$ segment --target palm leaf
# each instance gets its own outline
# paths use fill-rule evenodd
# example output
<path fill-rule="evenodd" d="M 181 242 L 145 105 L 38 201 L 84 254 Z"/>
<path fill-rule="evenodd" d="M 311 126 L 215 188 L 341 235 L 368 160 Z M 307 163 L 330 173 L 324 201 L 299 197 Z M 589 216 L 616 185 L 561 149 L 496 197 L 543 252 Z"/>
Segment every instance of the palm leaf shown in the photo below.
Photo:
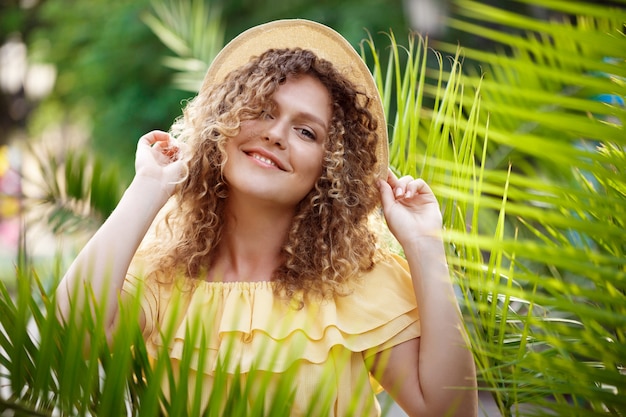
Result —
<path fill-rule="evenodd" d="M 450 20 L 450 27 L 497 42 L 496 52 L 462 49 L 464 75 L 460 75 L 459 46 L 437 42 L 436 49 L 455 56 L 447 69 L 438 55 L 439 68 L 415 71 L 425 59 L 427 39 L 419 39 L 423 45 L 415 48 L 409 40 L 407 65 L 401 68 L 398 59 L 385 75 L 378 61 L 373 63 L 383 98 L 397 96 L 396 113 L 388 116 L 392 123 L 391 164 L 403 174 L 419 175 L 430 181 L 442 203 L 449 245 L 449 261 L 462 292 L 466 316 L 483 388 L 491 391 L 503 414 L 589 415 L 624 414 L 626 409 L 624 372 L 626 313 L 626 270 L 624 234 L 624 131 L 624 67 L 623 52 L 626 48 L 623 32 L 624 12 L 577 2 L 548 2 L 557 11 L 589 12 L 572 23 L 568 20 L 546 22 L 473 1 L 456 1 L 458 15 Z M 611 104 L 596 101 L 605 92 L 616 98 Z M 406 52 L 396 47 L 391 54 L 396 57 Z M 425 96 L 434 104 L 424 109 Z M 414 82 L 414 89 L 404 88 L 405 82 Z M 546 2 L 526 2 L 545 7 Z"/>
<path fill-rule="evenodd" d="M 380 89 L 390 123 L 390 157 L 395 171 L 423 177 L 431 183 L 443 207 L 449 264 L 458 289 L 482 388 L 491 392 L 503 415 L 540 415 L 593 416 L 626 414 L 624 359 L 626 355 L 626 244 L 622 235 L 626 224 L 625 125 L 626 68 L 624 58 L 623 11 L 581 1 L 523 0 L 528 4 L 575 16 L 548 22 L 469 0 L 454 0 L 456 13 L 448 25 L 472 36 L 488 37 L 496 52 L 463 48 L 439 42 L 434 52 L 427 38 L 409 36 L 407 46 L 400 46 L 391 33 L 389 55 L 382 58 L 370 37 L 362 45 L 363 55 L 371 57 L 373 73 Z M 186 408 L 177 400 L 185 391 L 200 389 L 180 384 L 166 357 L 150 364 L 140 335 L 133 325 L 122 326 L 117 342 L 108 349 L 97 313 L 92 319 L 56 324 L 48 295 L 33 298 L 30 289 L 40 287 L 27 264 L 20 267 L 16 296 L 0 287 L 0 361 L 11 395 L 0 395 L 0 410 L 12 410 L 25 415 L 85 415 L 101 412 L 156 416 L 161 408 L 184 413 Z M 199 53 L 200 37 L 189 35 L 184 23 L 192 6 L 154 5 L 158 16 L 145 20 L 183 61 L 205 64 L 211 60 Z M 234 415 L 260 415 L 265 403 L 248 410 L 238 399 L 250 386 L 217 384 L 212 395 L 222 400 L 206 413 L 214 416 L 224 405 Z M 290 395 L 289 377 L 273 405 L 267 405 L 278 415 L 287 414 Z M 80 351 L 85 335 L 97 343 L 89 358 L 82 359 Z M 164 377 L 169 381 L 172 401 L 165 401 L 159 385 Z M 171 61 L 195 78 L 205 70 Z M 34 322 L 39 334 L 35 339 L 26 329 L 29 322 Z M 133 323 L 133 308 L 126 315 L 123 323 Z M 51 174 L 62 168 L 56 164 L 48 169 Z M 324 404 L 324 392 L 320 390 L 318 404 Z M 203 336 L 192 328 L 189 337 Z M 49 189 L 63 189 L 51 181 Z M 73 194 L 86 189 L 77 185 Z"/>
<path fill-rule="evenodd" d="M 177 71 L 174 77 L 174 85 L 183 90 L 197 92 L 200 87 L 208 66 L 223 45 L 224 39 L 224 30 L 221 20 L 221 7 L 215 2 L 208 2 L 201 0 L 179 1 L 165 0 L 163 1 L 153 2 L 153 13 L 147 13 L 143 14 L 143 20 L 166 46 L 170 48 L 176 55 L 162 59 L 165 65 Z"/>
<path fill-rule="evenodd" d="M 451 184 L 453 178 L 463 178 L 464 172 L 456 170 L 448 153 L 439 152 L 429 163 L 449 168 L 437 176 L 437 169 L 426 172 L 445 204 L 468 209 L 457 217 L 446 216 L 451 247 L 450 260 L 465 295 L 466 311 L 472 332 L 472 344 L 485 388 L 491 390 L 504 415 L 531 413 L 557 415 L 623 415 L 626 409 L 623 359 L 626 354 L 624 331 L 626 322 L 625 295 L 624 192 L 625 177 L 623 173 L 625 109 L 618 104 L 626 94 L 623 81 L 625 40 L 623 33 L 624 12 L 577 2 L 527 2 L 561 11 L 590 12 L 571 23 L 569 19 L 545 22 L 473 1 L 457 1 L 458 16 L 450 20 L 451 27 L 497 42 L 500 53 L 464 49 L 463 54 L 484 71 L 477 74 L 466 61 L 464 83 L 469 97 L 456 97 L 460 107 L 480 96 L 480 123 L 473 124 L 460 118 L 464 131 L 477 135 L 486 146 L 473 154 L 482 168 L 460 187 Z M 458 133 L 437 129 L 443 133 L 440 146 L 461 150 Z M 605 93 L 614 95 L 616 103 L 598 103 L 597 98 Z M 411 140 L 421 143 L 422 155 L 427 155 L 430 143 L 418 137 Z M 440 43 L 436 48 L 455 54 L 458 46 Z M 520 311 L 512 310 L 511 299 L 525 300 Z M 460 217 L 472 221 L 454 223 Z M 471 170 L 472 161 L 462 169 Z M 416 146 L 402 143 L 403 149 Z"/>
<path fill-rule="evenodd" d="M 24 175 L 24 182 L 29 185 L 29 193 L 23 201 L 31 223 L 44 221 L 55 235 L 74 234 L 79 231 L 93 231 L 110 215 L 120 198 L 125 185 L 122 183 L 118 168 L 112 163 L 105 163 L 102 158 L 94 155 L 87 149 L 75 147 L 66 147 L 61 151 L 48 147 L 31 145 L 27 155 L 34 160 L 37 176 L 30 171 Z"/>

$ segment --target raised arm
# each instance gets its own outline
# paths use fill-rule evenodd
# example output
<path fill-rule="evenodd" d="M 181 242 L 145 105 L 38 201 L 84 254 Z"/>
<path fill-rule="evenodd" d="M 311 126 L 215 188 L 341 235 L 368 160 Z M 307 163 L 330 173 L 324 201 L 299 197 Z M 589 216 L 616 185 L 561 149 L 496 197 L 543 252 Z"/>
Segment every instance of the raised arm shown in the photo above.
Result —
<path fill-rule="evenodd" d="M 118 310 L 118 296 L 133 257 L 155 217 L 173 192 L 176 182 L 180 180 L 184 164 L 180 157 L 181 151 L 166 132 L 154 131 L 143 136 L 138 142 L 135 163 L 135 177 L 113 212 L 80 252 L 69 268 L 56 290 L 58 313 L 61 318 L 69 318 L 70 308 L 83 308 L 85 296 L 85 284 L 90 287 L 97 301 L 106 302 L 105 322 L 109 327 L 113 322 Z"/>
<path fill-rule="evenodd" d="M 476 373 L 472 355 L 467 345 L 466 335 L 450 277 L 443 244 L 440 234 L 442 229 L 442 219 L 439 205 L 429 186 L 422 180 L 406 176 L 398 180 L 390 171 L 387 181 L 380 181 L 381 200 L 388 226 L 403 248 L 410 270 L 420 317 L 421 337 L 393 347 L 385 364 L 381 382 L 390 392 L 401 407 L 411 416 L 462 416 L 473 417 L 477 415 Z"/>

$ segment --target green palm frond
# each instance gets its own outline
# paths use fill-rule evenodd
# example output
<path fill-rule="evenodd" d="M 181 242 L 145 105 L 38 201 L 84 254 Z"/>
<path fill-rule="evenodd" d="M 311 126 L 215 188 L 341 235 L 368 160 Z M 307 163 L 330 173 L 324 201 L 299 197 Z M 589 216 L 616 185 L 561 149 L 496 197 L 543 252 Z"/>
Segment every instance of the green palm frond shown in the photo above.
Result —
<path fill-rule="evenodd" d="M 153 2 L 153 13 L 147 13 L 143 14 L 143 20 L 167 47 L 171 49 L 175 56 L 170 56 L 163 59 L 165 65 L 177 71 L 174 77 L 174 86 L 186 91 L 198 92 L 209 64 L 222 47 L 224 40 L 224 28 L 221 21 L 221 7 L 215 2 L 208 2 L 201 0 L 181 1 L 167 0 Z"/>
<path fill-rule="evenodd" d="M 413 104 L 415 92 L 399 88 L 389 93 L 390 82 L 381 76 L 384 97 L 398 95 L 397 115 L 390 117 L 393 128 L 392 163 L 400 172 L 422 176 L 432 183 L 443 204 L 450 251 L 449 259 L 465 298 L 465 311 L 483 386 L 491 390 L 504 415 L 601 415 L 626 413 L 624 358 L 626 354 L 626 265 L 624 169 L 626 108 L 624 11 L 577 2 L 525 2 L 572 15 L 555 21 L 543 21 L 477 2 L 456 0 L 457 16 L 450 20 L 451 27 L 496 43 L 495 52 L 463 49 L 463 76 L 456 59 L 441 81 L 444 68 L 410 75 L 435 105 L 425 108 Z M 459 46 L 437 42 L 436 49 L 458 57 Z M 408 63 L 406 69 L 395 67 L 395 74 L 411 74 Z"/>
<path fill-rule="evenodd" d="M 120 311 L 119 324 L 109 339 L 106 335 L 103 311 L 107 302 L 94 293 L 85 308 L 76 307 L 63 323 L 56 319 L 54 298 L 43 286 L 40 279 L 26 263 L 19 270 L 18 289 L 12 295 L 0 281 L 0 414 L 27 416 L 154 416 L 162 415 L 222 417 L 289 416 L 296 388 L 293 383 L 298 371 L 298 361 L 289 367 L 278 380 L 271 382 L 276 392 L 266 403 L 263 395 L 254 395 L 268 383 L 270 374 L 253 363 L 246 375 L 237 366 L 232 373 L 230 362 L 236 360 L 233 348 L 216 365 L 210 391 L 203 387 L 204 378 L 188 378 L 192 369 L 197 369 L 200 374 L 206 365 L 204 355 L 197 356 L 197 350 L 206 351 L 209 342 L 199 320 L 185 328 L 185 341 L 178 366 L 173 368 L 169 354 L 170 344 L 177 334 L 176 320 L 162 330 L 162 352 L 151 362 L 138 324 L 139 304 L 138 300 Z M 304 415 L 311 417 L 327 416 L 334 404 L 321 383 L 318 388 L 315 400 Z M 262 351 L 261 355 L 278 355 L 277 351 Z M 334 366 L 342 367 L 341 358 L 336 356 Z M 362 389 L 369 389 L 369 380 L 365 379 Z M 329 382 L 334 383 L 334 374 L 328 373 Z M 204 399 L 208 405 L 206 409 L 201 408 Z M 170 305 L 175 306 L 178 301 L 173 299 Z M 162 394 L 165 386 L 169 395 Z M 359 416 L 356 411 L 347 415 Z M 361 404 L 354 403 L 356 410 Z"/>
<path fill-rule="evenodd" d="M 491 392 L 503 415 L 626 416 L 626 241 L 623 236 L 626 225 L 626 111 L 625 8 L 611 8 L 584 1 L 525 0 L 517 2 L 544 8 L 561 17 L 546 21 L 470 0 L 453 0 L 455 13 L 448 25 L 461 33 L 489 40 L 493 50 L 475 50 L 411 35 L 405 45 L 390 34 L 384 58 L 370 38 L 361 45 L 364 56 L 368 56 L 384 101 L 390 126 L 390 154 L 392 167 L 399 173 L 423 177 L 433 186 L 443 208 L 449 264 L 458 289 L 482 388 Z M 150 364 L 139 332 L 128 324 L 110 347 L 103 338 L 99 316 L 64 326 L 56 322 L 47 292 L 27 265 L 20 266 L 15 295 L 0 287 L 0 384 L 0 411 L 12 410 L 21 415 L 95 415 L 115 413 L 129 415 L 158 415 L 161 409 L 184 413 L 183 393 L 201 388 L 178 383 L 166 358 Z M 211 49 L 197 31 L 205 24 L 221 43 L 221 25 L 209 25 L 208 10 L 196 3 L 155 3 L 155 15 L 145 20 L 178 57 L 191 65 L 176 66 L 189 76 L 182 85 L 196 90 L 211 57 L 203 52 Z M 291 392 L 288 377 L 274 404 L 257 404 L 251 410 L 237 400 L 250 386 L 217 384 L 213 395 L 221 398 L 209 415 L 223 405 L 234 415 L 260 415 L 262 409 L 273 409 L 273 415 L 287 415 Z M 46 178 L 61 175 L 75 178 L 66 195 L 76 196 L 93 186 L 90 175 L 80 178 L 86 165 L 80 157 L 71 157 L 69 168 L 51 165 Z M 172 401 L 164 401 L 159 381 L 171 380 Z M 81 348 L 87 335 L 95 346 L 83 360 Z M 48 189 L 64 194 L 67 189 L 52 180 Z M 133 311 L 129 311 L 124 323 L 133 323 Z M 324 404 L 324 391 L 320 391 L 318 404 Z"/>
<path fill-rule="evenodd" d="M 625 57 L 624 10 L 585 5 L 581 2 L 531 2 L 541 7 L 553 6 L 555 11 L 586 15 L 547 22 L 477 2 L 456 0 L 457 16 L 449 20 L 452 28 L 496 42 L 496 53 L 483 50 L 461 49 L 455 44 L 436 43 L 436 52 L 428 52 L 427 39 L 420 39 L 417 47 L 411 39 L 406 50 L 394 46 L 390 67 L 384 69 L 375 61 L 375 71 L 385 102 L 396 96 L 395 113 L 389 115 L 392 132 L 391 163 L 400 173 L 421 176 L 431 182 L 442 203 L 450 251 L 449 262 L 464 295 L 464 308 L 483 387 L 490 390 L 504 415 L 625 415 L 626 408 L 624 359 L 626 355 L 626 243 L 623 239 L 626 203 L 624 165 L 626 108 Z M 440 69 L 425 69 L 426 53 L 435 53 Z M 443 66 L 442 52 L 454 57 L 450 66 Z M 408 55 L 407 63 L 400 67 L 398 56 Z"/>
<path fill-rule="evenodd" d="M 125 187 L 115 164 L 105 163 L 102 158 L 94 155 L 87 149 L 75 147 L 65 149 L 64 152 L 54 151 L 50 147 L 38 146 L 31 146 L 28 155 L 34 160 L 39 176 L 34 176 L 31 171 L 24 174 L 24 180 L 31 190 L 26 197 L 24 203 L 33 221 L 41 222 L 43 220 L 55 235 L 69 234 L 81 231 L 95 230 L 110 214 L 119 200 Z"/>

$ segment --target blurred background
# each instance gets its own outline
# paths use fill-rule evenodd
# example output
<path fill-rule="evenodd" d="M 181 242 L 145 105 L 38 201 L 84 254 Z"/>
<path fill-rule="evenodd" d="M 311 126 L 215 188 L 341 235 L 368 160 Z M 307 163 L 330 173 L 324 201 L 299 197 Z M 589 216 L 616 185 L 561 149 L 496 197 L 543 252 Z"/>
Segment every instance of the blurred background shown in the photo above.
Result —
<path fill-rule="evenodd" d="M 14 287 L 22 275 L 16 265 L 31 267 L 47 286 L 60 277 L 69 260 L 115 206 L 133 175 L 135 146 L 139 137 L 152 129 L 168 130 L 187 100 L 193 97 L 211 60 L 224 44 L 250 26 L 281 18 L 308 18 L 334 27 L 360 51 L 364 39 L 372 38 L 381 60 L 388 59 L 393 40 L 404 46 L 411 32 L 428 38 L 427 70 L 402 74 L 415 90 L 416 105 L 439 100 L 437 80 L 445 79 L 458 88 L 449 59 L 463 46 L 464 91 L 453 91 L 441 109 L 425 104 L 418 111 L 390 98 L 390 106 L 407 112 L 410 123 L 390 118 L 395 133 L 402 133 L 395 157 L 405 172 L 434 177 L 449 226 L 453 268 L 468 296 L 465 306 L 485 399 L 484 415 L 626 415 L 626 287 L 626 243 L 624 239 L 626 188 L 626 122 L 625 0 L 271 0 L 0 0 L 0 280 Z M 538 404 L 549 412 L 524 414 L 524 404 Z M 0 324 L 15 324 L 3 313 Z M 463 168 L 473 171 L 469 186 Z M 477 117 L 472 103 L 481 101 Z M 426 73 L 425 86 L 416 83 Z M 412 105 L 412 91 L 404 99 Z"/>
<path fill-rule="evenodd" d="M 173 51 L 184 56 L 184 46 L 166 33 L 159 39 L 159 23 L 153 18 L 159 12 L 149 0 L 1 0 L 0 10 L 0 270 L 11 269 L 19 244 L 20 230 L 28 220 L 19 215 L 29 203 L 40 205 L 43 211 L 29 210 L 37 221 L 46 216 L 55 232 L 90 232 L 100 221 L 85 222 L 85 215 L 96 207 L 95 217 L 108 214 L 133 173 L 133 158 L 136 141 L 143 133 L 155 129 L 167 130 L 180 111 L 185 99 L 190 97 L 207 64 L 223 44 L 246 28 L 274 19 L 301 17 L 322 22 L 338 30 L 358 48 L 360 41 L 370 35 L 379 46 L 388 43 L 387 34 L 393 33 L 402 41 L 411 30 L 429 37 L 476 48 L 491 48 L 487 40 L 456 32 L 446 26 L 446 19 L 456 12 L 450 0 L 246 0 L 197 2 L 199 24 L 206 24 L 204 51 L 189 51 L 190 56 L 204 58 L 197 65 L 197 79 L 188 79 L 190 63 L 166 57 Z M 57 249 L 35 222 L 28 227 L 29 253 L 33 256 Z M 483 2 L 537 17 L 550 17 L 543 8 L 508 0 L 490 0 Z M 85 173 L 73 187 L 52 181 L 59 169 L 81 171 Z M 85 207 L 78 197 L 84 192 L 92 192 L 94 201 Z M 32 158 L 46 169 L 28 170 Z M 184 68 L 187 79 L 176 78 Z M 81 243 L 75 233 L 72 242 Z"/>

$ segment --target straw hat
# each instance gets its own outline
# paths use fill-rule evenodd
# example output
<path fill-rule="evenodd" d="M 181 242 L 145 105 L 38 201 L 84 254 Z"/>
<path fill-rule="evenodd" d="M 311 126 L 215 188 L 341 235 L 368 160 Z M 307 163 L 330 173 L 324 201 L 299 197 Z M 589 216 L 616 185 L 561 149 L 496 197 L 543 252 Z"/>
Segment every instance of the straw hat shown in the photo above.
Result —
<path fill-rule="evenodd" d="M 378 140 L 377 158 L 380 164 L 380 178 L 386 179 L 388 162 L 388 141 L 387 128 L 381 99 L 372 75 L 368 68 L 352 46 L 344 37 L 334 30 L 322 24 L 307 20 L 299 19 L 287 19 L 274 21 L 251 28 L 243 32 L 227 44 L 213 60 L 203 82 L 202 90 L 208 85 L 221 82 L 231 71 L 245 64 L 253 57 L 260 55 L 267 50 L 273 48 L 294 48 L 298 47 L 312 51 L 320 58 L 330 61 L 338 71 L 351 81 L 358 89 L 365 92 L 370 99 L 369 110 L 378 122 L 377 130 Z"/>

